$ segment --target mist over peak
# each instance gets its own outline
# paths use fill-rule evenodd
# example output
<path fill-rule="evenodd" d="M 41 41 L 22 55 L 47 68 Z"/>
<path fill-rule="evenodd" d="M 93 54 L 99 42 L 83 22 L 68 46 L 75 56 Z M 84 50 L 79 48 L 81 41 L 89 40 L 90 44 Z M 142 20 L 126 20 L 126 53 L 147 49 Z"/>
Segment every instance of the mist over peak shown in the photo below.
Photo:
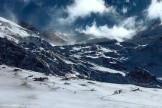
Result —
<path fill-rule="evenodd" d="M 138 32 L 148 27 L 154 20 L 158 19 L 162 20 L 162 16 L 161 12 L 162 8 L 162 0 L 87 0 L 48 0 L 5 0 L 0 2 L 0 16 L 8 19 L 18 23 L 23 22 L 21 21 L 27 22 L 35 26 L 41 32 L 51 29 L 53 29 L 59 32 L 66 33 L 70 36 L 74 38 L 78 38 L 89 39 L 89 37 L 85 38 L 85 35 L 88 36 L 92 35 L 92 37 L 101 38 L 115 39 L 119 41 L 123 41 L 132 38 Z M 76 36 L 76 32 L 85 34 L 83 37 L 80 35 Z"/>

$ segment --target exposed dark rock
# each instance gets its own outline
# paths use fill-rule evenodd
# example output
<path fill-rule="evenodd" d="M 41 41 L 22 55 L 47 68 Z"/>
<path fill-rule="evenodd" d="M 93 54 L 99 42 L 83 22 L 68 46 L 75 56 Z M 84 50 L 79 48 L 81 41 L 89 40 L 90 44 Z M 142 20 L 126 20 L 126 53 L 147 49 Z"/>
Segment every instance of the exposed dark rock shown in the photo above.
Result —
<path fill-rule="evenodd" d="M 14 72 L 23 71 L 21 69 L 15 69 L 13 70 Z"/>
<path fill-rule="evenodd" d="M 134 92 L 139 91 L 143 91 L 141 89 L 137 88 L 130 90 Z"/>
<path fill-rule="evenodd" d="M 85 84 L 78 84 L 82 86 L 88 86 Z"/>
<path fill-rule="evenodd" d="M 157 81 L 156 77 L 162 77 L 161 69 L 162 71 L 162 43 L 161 38 L 162 34 L 161 29 L 162 31 L 162 26 L 157 23 L 152 25 L 156 27 L 151 27 L 139 33 L 131 40 L 125 41 L 120 43 L 115 40 L 111 40 L 103 38 L 104 39 L 94 39 L 90 37 L 88 43 L 71 45 L 59 46 L 52 46 L 49 42 L 53 43 L 54 42 L 63 44 L 66 40 L 62 34 L 60 34 L 53 30 L 49 30 L 43 33 L 42 33 L 40 37 L 21 37 L 19 45 L 8 40 L 5 38 L 0 38 L 0 63 L 2 63 L 11 66 L 45 73 L 47 75 L 49 74 L 54 75 L 65 76 L 68 74 L 74 74 L 79 78 L 87 79 L 97 81 L 113 83 L 124 84 L 130 83 L 131 84 L 135 84 L 140 86 L 151 87 L 156 87 L 161 84 Z M 31 25 L 23 22 L 21 25 L 26 28 L 32 31 L 32 33 L 38 31 Z M 131 73 L 127 73 L 126 77 L 121 74 L 117 72 L 113 73 L 111 69 L 118 71 L 127 72 Z M 141 69 L 137 69 L 131 72 L 135 67 L 141 67 Z M 70 78 L 65 78 L 62 80 L 70 80 Z M 43 80 L 41 79 L 34 79 L 37 80 Z M 101 67 L 103 69 L 97 69 Z M 148 71 L 142 70 L 147 69 Z M 151 75 L 154 74 L 155 76 Z"/>
<path fill-rule="evenodd" d="M 66 77 L 61 79 L 63 81 L 67 81 L 71 79 Z"/>
<path fill-rule="evenodd" d="M 0 44 L 1 42 L 0 47 L 0 56 L 2 63 L 7 65 L 21 68 L 35 71 L 44 72 L 50 72 L 50 70 L 49 70 L 47 65 L 40 59 L 36 57 L 37 56 L 33 54 L 26 50 L 14 43 L 4 38 L 0 38 Z"/>
<path fill-rule="evenodd" d="M 136 69 L 128 73 L 126 77 L 128 77 L 128 78 L 130 82 L 131 83 L 142 86 L 151 87 L 159 87 L 159 85 L 161 85 L 158 81 L 154 75 L 150 74 L 151 73 L 145 70 L 140 68 L 136 68 Z"/>
<path fill-rule="evenodd" d="M 27 77 L 33 77 L 35 75 L 30 75 Z"/>
<path fill-rule="evenodd" d="M 114 91 L 113 95 L 115 95 L 123 93 L 123 90 L 122 89 Z"/>
<path fill-rule="evenodd" d="M 33 77 L 34 81 L 39 81 L 43 82 L 49 79 L 46 77 L 41 77 L 39 78 L 34 78 Z"/>
<path fill-rule="evenodd" d="M 65 36 L 62 34 L 56 32 L 55 30 L 51 29 L 50 30 L 44 31 L 44 32 L 40 34 L 41 38 L 45 39 L 46 41 L 52 44 L 59 45 L 63 45 L 67 44 L 67 41 L 66 36 Z"/>
<path fill-rule="evenodd" d="M 23 21 L 19 23 L 20 26 L 27 29 L 32 31 L 33 32 L 37 34 L 38 32 L 38 30 L 32 25 L 26 22 Z"/>
<path fill-rule="evenodd" d="M 64 85 L 70 85 L 70 83 L 65 82 Z"/>

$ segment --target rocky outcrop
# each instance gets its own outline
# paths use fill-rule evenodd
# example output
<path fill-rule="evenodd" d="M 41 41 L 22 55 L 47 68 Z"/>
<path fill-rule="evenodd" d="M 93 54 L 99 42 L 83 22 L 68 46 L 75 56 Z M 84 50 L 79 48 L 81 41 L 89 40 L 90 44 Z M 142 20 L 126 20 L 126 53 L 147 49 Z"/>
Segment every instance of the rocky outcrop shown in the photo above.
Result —
<path fill-rule="evenodd" d="M 46 41 L 52 44 L 57 45 L 63 45 L 67 44 L 67 40 L 65 36 L 66 35 L 64 35 L 61 33 L 54 31 L 56 30 L 51 29 L 50 30 L 44 31 L 44 32 L 40 34 L 41 38 L 45 39 Z"/>
<path fill-rule="evenodd" d="M 10 41 L 5 38 L 0 38 L 0 55 L 1 61 L 2 63 L 7 65 L 21 68 L 25 69 L 32 70 L 40 72 L 50 72 L 49 68 L 48 70 L 48 65 L 43 61 L 35 55 L 29 51 L 28 51 L 23 48 L 19 46 L 13 42 Z"/>
<path fill-rule="evenodd" d="M 102 39 L 106 41 L 98 40 L 87 43 L 71 45 L 60 46 L 53 46 L 48 42 L 51 42 L 56 45 L 57 45 L 57 42 L 63 44 L 66 40 L 61 34 L 54 31 L 55 30 L 50 30 L 43 33 L 40 37 L 38 35 L 34 36 L 29 34 L 26 29 L 20 27 L 14 24 L 9 24 L 12 23 L 3 19 L 2 18 L 2 22 L 7 22 L 7 26 L 3 24 L 1 28 L 11 25 L 10 29 L 13 28 L 17 28 L 16 35 L 14 29 L 10 32 L 2 30 L 2 33 L 4 38 L 0 38 L 0 62 L 4 64 L 21 68 L 35 71 L 42 72 L 46 74 L 52 74 L 56 75 L 65 76 L 71 74 L 79 78 L 99 81 L 104 82 L 125 84 L 128 83 L 148 87 L 158 87 L 160 84 L 156 78 L 161 76 L 160 70 L 162 70 L 162 42 L 160 36 L 156 36 L 148 41 L 144 41 L 148 44 L 144 44 L 139 41 L 137 42 L 130 41 L 122 42 L 118 42 L 114 40 L 108 40 Z M 8 38 L 19 35 L 20 38 L 18 43 L 9 41 Z M 137 69 L 132 71 L 136 67 L 141 67 L 141 69 Z M 24 37 L 20 35 L 24 33 Z M 153 73 L 156 76 L 152 76 Z M 34 32 L 30 31 L 31 34 Z M 147 69 L 148 71 L 142 70 Z M 131 73 L 126 74 L 127 72 Z M 141 44 L 137 43 L 140 42 Z"/>
<path fill-rule="evenodd" d="M 28 30 L 29 30 L 37 34 L 39 33 L 38 29 L 35 27 L 33 26 L 35 25 L 32 25 L 26 22 L 23 21 L 19 23 L 20 26 L 27 29 Z"/>
<path fill-rule="evenodd" d="M 128 79 L 130 84 L 131 83 L 132 83 L 136 85 L 148 87 L 160 87 L 162 84 L 158 82 L 158 81 L 154 75 L 150 74 L 150 72 L 140 68 L 136 68 L 136 69 L 128 73 L 126 76 Z"/>

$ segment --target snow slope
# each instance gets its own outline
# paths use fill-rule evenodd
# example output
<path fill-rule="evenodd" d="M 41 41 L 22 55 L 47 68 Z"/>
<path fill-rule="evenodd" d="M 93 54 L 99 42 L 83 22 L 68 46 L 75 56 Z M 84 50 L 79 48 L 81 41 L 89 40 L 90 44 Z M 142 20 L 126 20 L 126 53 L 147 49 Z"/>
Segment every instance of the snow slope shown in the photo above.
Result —
<path fill-rule="evenodd" d="M 25 37 L 32 36 L 37 36 L 37 35 L 28 30 L 24 28 L 23 28 L 17 24 L 1 17 L 0 18 L 0 37 L 5 38 L 6 38 L 15 42 L 18 43 L 20 40 L 21 39 Z"/>
<path fill-rule="evenodd" d="M 66 108 L 116 108 L 114 107 L 121 108 L 162 108 L 161 102 L 162 98 L 162 90 L 160 89 L 148 88 L 144 88 L 132 85 L 111 84 L 109 83 L 101 83 L 93 81 L 83 80 L 72 78 L 70 80 L 66 80 L 66 78 L 59 77 L 55 76 L 46 76 L 40 73 L 20 69 L 16 69 L 13 67 L 9 67 L 1 64 L 0 69 L 0 108 Z M 33 81 L 33 78 L 38 78 L 41 77 L 48 77 L 48 80 L 43 82 Z M 122 90 L 121 94 L 113 94 L 117 90 Z M 140 90 L 133 91 L 138 88 Z"/>
<path fill-rule="evenodd" d="M 114 40 L 107 40 L 103 42 L 89 43 L 71 45 L 57 46 L 52 46 L 45 38 L 53 37 L 53 35 L 62 35 L 53 30 L 47 31 L 47 36 L 44 37 L 44 39 L 40 37 L 33 37 L 34 33 L 31 31 L 21 27 L 14 23 L 3 18 L 0 18 L 0 61 L 4 64 L 12 66 L 16 66 L 20 68 L 47 73 L 55 74 L 63 76 L 70 73 L 75 75 L 79 78 L 91 79 L 92 80 L 111 83 L 123 84 L 134 83 L 134 81 L 128 81 L 127 74 L 139 66 L 143 69 L 148 70 L 149 73 L 153 73 L 156 77 L 161 77 L 162 75 L 160 72 L 162 65 L 161 60 L 161 50 L 162 42 L 156 37 L 157 42 L 150 45 L 148 44 L 140 45 L 128 42 L 122 42 L 120 43 Z M 148 82 L 149 88 L 154 86 Z M 17 44 L 8 40 L 12 40 L 17 42 Z M 161 85 L 156 83 L 154 87 Z M 146 79 L 145 76 L 140 79 Z M 137 85 L 141 85 L 141 83 L 136 83 Z"/>

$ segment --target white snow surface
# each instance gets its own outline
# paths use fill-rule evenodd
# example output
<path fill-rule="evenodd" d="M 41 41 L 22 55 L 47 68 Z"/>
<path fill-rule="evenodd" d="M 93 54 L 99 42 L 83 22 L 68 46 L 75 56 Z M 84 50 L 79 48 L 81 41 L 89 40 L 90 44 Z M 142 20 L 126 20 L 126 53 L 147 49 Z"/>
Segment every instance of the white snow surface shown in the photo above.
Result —
<path fill-rule="evenodd" d="M 132 85 L 116 84 L 107 83 L 103 83 L 92 81 L 77 79 L 66 80 L 62 80 L 62 77 L 54 76 L 46 76 L 41 73 L 26 70 L 22 70 L 14 71 L 15 67 L 9 67 L 4 65 L 0 65 L 0 108 L 162 108 L 162 90 L 154 88 L 145 88 Z M 38 78 L 41 77 L 48 77 L 48 80 L 44 82 L 34 81 L 33 82 L 33 78 Z M 122 90 L 121 94 L 113 94 L 117 90 Z M 139 88 L 139 91 L 133 91 L 133 89 L 136 89 Z M 33 75 L 32 78 L 28 76 Z"/>
<path fill-rule="evenodd" d="M 107 48 L 101 47 L 100 49 L 104 52 L 116 52 L 112 50 Z"/>
<path fill-rule="evenodd" d="M 0 37 L 2 38 L 6 38 L 15 42 L 18 43 L 20 40 L 21 39 L 28 36 L 37 36 L 37 35 L 24 28 L 23 28 L 17 24 L 8 20 L 4 18 L 0 17 Z"/>
<path fill-rule="evenodd" d="M 119 73 L 124 76 L 125 76 L 125 73 L 121 71 L 119 71 L 105 67 L 94 64 L 93 63 L 94 67 L 91 69 L 97 70 L 102 72 L 115 73 Z"/>

